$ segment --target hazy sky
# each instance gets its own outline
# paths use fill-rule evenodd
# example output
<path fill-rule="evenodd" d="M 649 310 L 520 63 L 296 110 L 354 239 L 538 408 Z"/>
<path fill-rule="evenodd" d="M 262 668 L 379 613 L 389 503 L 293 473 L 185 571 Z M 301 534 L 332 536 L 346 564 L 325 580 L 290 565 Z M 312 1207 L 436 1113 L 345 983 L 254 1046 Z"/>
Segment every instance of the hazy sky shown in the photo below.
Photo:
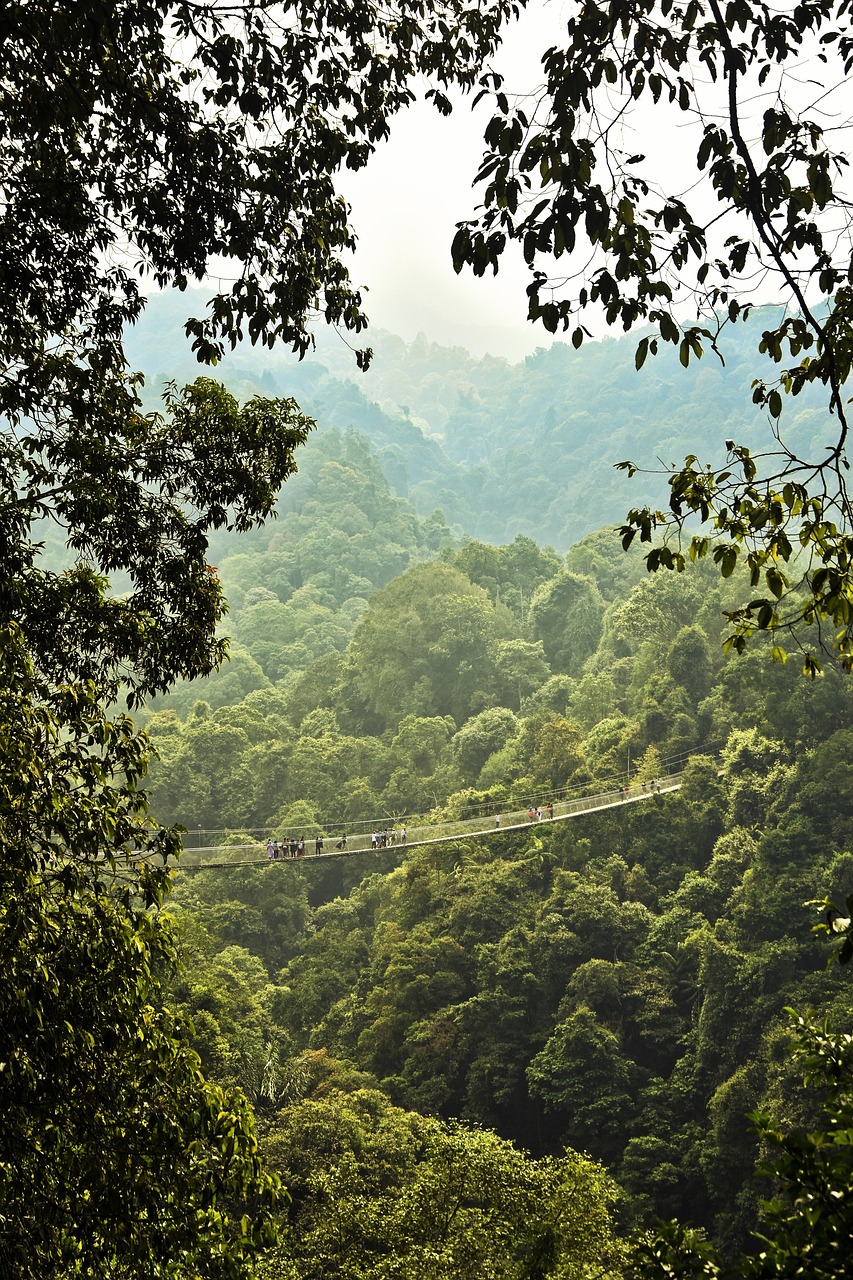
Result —
<path fill-rule="evenodd" d="M 462 344 L 476 354 L 490 353 L 518 359 L 554 339 L 545 330 L 526 321 L 526 272 L 513 250 L 508 252 L 497 277 L 476 278 L 468 271 L 456 277 L 449 257 L 456 223 L 471 215 L 480 197 L 471 185 L 482 154 L 482 134 L 491 112 L 485 101 L 473 114 L 468 99 L 460 98 L 451 117 L 441 117 L 431 105 L 418 104 L 393 121 L 391 138 L 362 173 L 346 176 L 342 184 L 353 207 L 353 221 L 359 237 L 359 250 L 352 268 L 355 281 L 370 287 L 365 304 L 373 325 L 391 330 L 410 341 L 420 331 L 445 345 Z M 497 63 L 512 91 L 529 91 L 541 79 L 540 54 L 559 37 L 563 0 L 536 3 L 512 29 Z"/>
<path fill-rule="evenodd" d="M 391 137 L 361 173 L 342 175 L 341 186 L 352 206 L 359 247 L 352 270 L 355 281 L 368 287 L 366 306 L 372 324 L 411 340 L 419 331 L 444 344 L 462 344 L 477 355 L 487 353 L 518 359 L 555 340 L 568 341 L 568 334 L 553 335 L 526 320 L 528 273 L 514 244 L 505 252 L 498 275 L 476 279 L 468 269 L 456 277 L 451 266 L 450 249 L 456 223 L 472 215 L 482 196 L 472 184 L 483 152 L 482 135 L 492 111 L 486 99 L 472 112 L 470 99 L 459 96 L 451 117 L 442 117 L 430 104 L 418 103 L 393 121 Z M 572 5 L 565 0 L 531 0 L 530 6 L 508 30 L 505 42 L 495 61 L 509 93 L 530 94 L 542 81 L 541 54 L 565 37 L 565 17 Z M 693 173 L 695 150 L 686 152 L 688 131 L 676 112 L 642 103 L 635 106 L 624 144 L 649 156 L 663 181 L 679 188 L 685 173 Z M 583 320 L 596 334 L 608 332 L 602 321 L 590 313 Z"/>

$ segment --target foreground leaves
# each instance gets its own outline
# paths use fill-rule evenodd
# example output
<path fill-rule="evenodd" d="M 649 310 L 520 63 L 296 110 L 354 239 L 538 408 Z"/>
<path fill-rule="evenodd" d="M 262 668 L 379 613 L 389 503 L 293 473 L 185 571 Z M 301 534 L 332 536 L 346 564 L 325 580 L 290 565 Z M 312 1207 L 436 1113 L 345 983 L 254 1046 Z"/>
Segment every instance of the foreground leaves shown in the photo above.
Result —
<path fill-rule="evenodd" d="M 0 1275 L 14 1279 L 114 1275 L 238 1277 L 271 1233 L 268 1213 L 277 1196 L 277 1180 L 263 1172 L 257 1151 L 251 1112 L 242 1094 L 225 1092 L 205 1080 L 184 1032 L 162 1007 L 154 969 L 172 964 L 173 948 L 167 921 L 158 911 L 170 876 L 166 861 L 178 845 L 177 833 L 159 829 L 148 818 L 139 786 L 145 767 L 145 745 L 127 718 L 105 719 L 95 685 L 67 686 L 51 692 L 35 678 L 16 628 L 6 628 L 0 635 L 0 1203 Z"/>

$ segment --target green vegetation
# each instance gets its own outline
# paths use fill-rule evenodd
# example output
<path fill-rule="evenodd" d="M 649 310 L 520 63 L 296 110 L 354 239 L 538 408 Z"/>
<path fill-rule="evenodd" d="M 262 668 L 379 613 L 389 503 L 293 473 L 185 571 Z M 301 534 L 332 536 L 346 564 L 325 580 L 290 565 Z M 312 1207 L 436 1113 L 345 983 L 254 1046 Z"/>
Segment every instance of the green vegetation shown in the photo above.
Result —
<path fill-rule="evenodd" d="M 802 4 L 783 11 L 749 0 L 728 4 L 642 0 L 631 6 L 578 5 L 569 11 L 560 41 L 542 54 L 542 83 L 527 96 L 496 92 L 478 179 L 484 194 L 476 216 L 458 226 L 453 248 L 456 270 L 467 264 L 478 276 L 497 268 L 508 246 L 517 241 L 529 270 L 528 315 L 551 332 L 571 330 L 574 347 L 583 345 L 587 312 L 599 312 L 610 326 L 648 326 L 636 346 L 636 368 L 669 343 L 685 368 L 709 350 L 723 358 L 729 328 L 752 309 L 758 283 L 772 282 L 785 304 L 760 334 L 752 395 L 771 426 L 758 453 L 717 433 L 710 464 L 698 459 L 696 443 L 681 466 L 669 464 L 669 511 L 635 507 L 623 528 L 624 540 L 651 542 L 660 528 L 673 535 L 649 552 L 648 567 L 684 569 L 686 560 L 711 556 L 725 578 L 740 560 L 749 570 L 750 586 L 732 617 L 731 643 L 740 651 L 756 629 L 784 638 L 813 646 L 804 654 L 807 672 L 820 667 L 813 647 L 822 642 L 853 666 L 853 514 L 846 476 L 849 426 L 844 388 L 853 367 L 849 335 L 853 313 L 847 143 L 831 102 L 844 91 L 853 63 L 846 3 Z M 825 409 L 820 446 L 805 448 L 782 429 L 783 396 L 795 397 L 808 387 L 819 390 Z M 822 94 L 802 92 L 816 45 L 820 48 Z M 683 149 L 675 163 L 664 160 L 677 133 Z M 652 118 L 652 133 L 668 140 L 663 148 L 646 144 Z M 824 635 L 816 642 L 808 629 L 824 622 Z"/>
<path fill-rule="evenodd" d="M 720 618 L 727 612 L 737 651 L 752 633 L 830 620 L 843 667 L 851 663 L 850 531 L 842 386 L 850 369 L 848 265 L 823 237 L 822 213 L 845 208 L 821 125 L 785 105 L 786 66 L 813 29 L 849 69 L 844 5 L 769 16 L 745 3 L 733 16 L 650 2 L 630 15 L 588 6 L 569 22 L 567 51 L 546 56 L 546 124 L 518 118 L 488 65 L 513 4 L 422 0 L 391 7 L 86 0 L 73 5 L 7 4 L 1 14 L 0 389 L 0 1275 L 38 1280 L 235 1280 L 254 1275 L 592 1280 L 630 1267 L 621 1234 L 665 1211 L 700 1222 L 640 1244 L 639 1267 L 713 1273 L 719 1259 L 753 1275 L 834 1274 L 847 1231 L 850 1151 L 849 1037 L 803 1019 L 797 1034 L 824 1111 L 796 1088 L 786 1003 L 850 1019 L 846 973 L 816 967 L 826 948 L 803 926 L 802 899 L 847 894 L 851 869 L 850 690 L 833 664 L 810 696 L 783 668 L 766 675 L 760 643 L 741 662 L 724 661 Z M 657 254 L 681 272 L 693 252 L 706 303 L 733 321 L 750 309 L 734 291 L 755 247 L 736 234 L 719 259 L 682 202 L 642 208 L 652 189 L 617 165 L 611 191 L 597 188 L 591 147 L 572 133 L 602 81 L 695 108 L 687 48 L 694 36 L 704 68 L 728 82 L 728 128 L 707 128 L 696 160 L 725 204 L 746 216 L 802 311 L 775 321 L 761 341 L 772 360 L 802 359 L 780 379 L 785 392 L 825 390 L 839 429 L 817 464 L 788 444 L 760 475 L 748 446 L 727 444 L 728 469 L 670 468 L 671 517 L 637 507 L 621 532 L 624 547 L 698 515 L 724 540 L 693 536 L 694 576 L 655 581 L 604 532 L 567 546 L 603 519 L 594 478 L 570 519 L 562 509 L 570 453 L 588 445 L 588 410 L 556 413 L 553 396 L 573 353 L 532 360 L 546 370 L 526 401 L 504 367 L 494 380 L 531 429 L 485 467 L 487 411 L 469 385 L 420 393 L 453 430 L 445 452 L 398 401 L 389 414 L 310 366 L 298 376 L 330 406 L 305 474 L 278 500 L 313 424 L 292 397 L 237 396 L 207 377 L 167 386 L 155 410 L 126 361 L 125 332 L 146 306 L 136 275 L 182 292 L 217 260 L 235 264 L 234 283 L 183 324 L 197 359 L 211 364 L 243 340 L 307 354 L 314 315 L 357 335 L 367 322 L 342 260 L 355 244 L 337 173 L 364 166 L 423 76 L 440 112 L 450 86 L 495 93 L 483 227 L 460 229 L 455 255 L 481 272 L 519 235 L 534 273 L 531 314 L 554 330 L 573 306 L 543 301 L 537 254 L 563 254 L 579 225 L 616 266 L 597 268 L 577 303 L 603 302 L 609 322 L 650 321 L 687 366 L 719 332 L 675 325 Z M 310 835 L 334 824 L 486 811 L 633 776 L 643 785 L 671 760 L 688 760 L 679 795 L 458 847 L 388 851 L 378 860 L 173 871 L 181 839 L 175 827 L 273 827 Z M 438 505 L 470 473 L 483 480 L 480 512 L 517 511 L 507 546 L 470 541 Z M 759 174 L 739 126 L 741 76 L 772 74 L 783 74 L 761 132 L 767 160 Z M 762 1143 L 775 1194 L 761 1206 L 750 1176 Z M 148 726 L 160 760 L 144 793 L 150 739 L 117 709 L 123 699 Z M 547 195 L 516 222 L 520 193 L 537 170 Z M 778 421 L 780 388 L 759 383 L 753 399 Z M 732 1261 L 759 1228 L 772 1237 L 751 1263 Z M 546 498 L 561 551 L 537 545 Z M 833 295 L 822 313 L 808 309 L 805 276 Z M 664 546 L 645 565 L 684 568 L 682 549 Z M 378 422 L 379 458 L 350 428 Z M 828 920 L 848 958 L 851 924 Z M 641 337 L 637 367 L 658 339 Z M 231 638 L 235 664 L 218 673 Z"/>
<path fill-rule="evenodd" d="M 819 1025 L 797 1017 L 795 1029 L 795 1053 L 803 1070 L 806 1087 L 817 1092 L 807 1127 L 788 1131 L 774 1124 L 770 1116 L 759 1112 L 750 1118 L 767 1154 L 758 1171 L 769 1182 L 770 1196 L 763 1204 L 765 1222 L 754 1252 L 740 1257 L 730 1268 L 724 1265 L 719 1252 L 703 1234 L 673 1223 L 636 1242 L 632 1273 L 650 1279 L 678 1276 L 713 1279 L 723 1274 L 734 1280 L 780 1280 L 784 1277 L 804 1275 L 830 1280 L 846 1272 L 850 1233 L 851 1140 L 853 1136 L 850 1035 L 834 1030 L 826 1019 Z"/>
<path fill-rule="evenodd" d="M 196 1047 L 215 1076 L 240 1085 L 254 1101 L 274 1167 L 299 1192 L 275 1266 L 308 1267 L 313 1246 L 328 1260 L 328 1173 L 313 1163 L 294 1180 L 294 1150 L 281 1135 L 302 1123 L 303 1105 L 327 1099 L 340 1124 L 338 1094 L 374 1090 L 362 1104 L 404 1123 L 486 1127 L 538 1161 L 560 1161 L 582 1151 L 616 1178 L 621 1229 L 675 1216 L 705 1230 L 730 1264 L 756 1231 L 772 1229 L 752 1173 L 772 1129 L 813 1120 L 792 1061 L 787 1007 L 830 1009 L 842 1025 L 852 1013 L 845 973 L 820 969 L 824 952 L 812 935 L 805 899 L 846 894 L 853 862 L 847 834 L 853 794 L 846 758 L 852 695 L 841 671 L 830 667 L 814 686 L 759 651 L 726 660 L 721 642 L 722 583 L 702 564 L 690 576 L 645 576 L 611 531 L 589 536 L 563 558 L 522 538 L 503 547 L 448 542 L 433 563 L 417 563 L 368 598 L 344 646 L 235 703 L 212 710 L 182 691 L 183 717 L 172 707 L 148 712 L 148 727 L 162 754 L 150 778 L 154 808 L 189 825 L 312 835 L 333 823 L 381 825 L 415 811 L 437 820 L 480 807 L 489 815 L 572 789 L 603 788 L 630 768 L 637 783 L 657 777 L 667 760 L 697 751 L 678 794 L 576 821 L 465 843 L 318 863 L 185 871 L 172 894 L 188 967 L 171 994 L 196 1027 Z M 335 1176 L 339 1265 L 347 1275 L 385 1275 L 384 1267 L 415 1265 L 407 1233 L 382 1234 L 424 1171 L 393 1175 L 388 1210 L 379 1209 L 385 1189 L 348 1204 L 378 1173 L 375 1135 L 356 1145 L 357 1175 L 346 1162 Z M 257 581 L 292 532 L 310 544 L 313 522 L 342 519 L 346 508 L 305 503 L 254 542 L 243 563 Z M 757 1109 L 775 1117 L 754 1133 L 743 1118 Z M 383 546 L 381 511 L 372 535 Z"/>
<path fill-rule="evenodd" d="M 281 1170 L 293 1195 L 278 1247 L 263 1262 L 259 1274 L 264 1277 L 347 1277 L 356 1280 L 382 1280 L 401 1274 L 445 1279 L 468 1275 L 521 1280 L 536 1274 L 583 1280 L 592 1275 L 616 1276 L 622 1251 L 614 1236 L 608 1210 L 617 1190 L 600 1167 L 573 1152 L 556 1159 L 531 1160 L 492 1133 L 425 1117 L 393 1107 L 381 1092 L 362 1088 L 303 1100 L 282 1110 L 264 1141 L 267 1158 Z"/>
<path fill-rule="evenodd" d="M 212 3 L 83 0 L 72 5 L 12 3 L 0 12 L 0 278 L 0 945 L 3 961 L 0 985 L 0 1273 L 5 1277 L 242 1277 L 269 1236 L 278 1182 L 260 1167 L 252 1112 L 243 1093 L 206 1081 L 185 1027 L 164 1008 L 160 979 L 168 976 L 175 952 L 168 921 L 160 912 L 179 838 L 149 821 L 142 783 L 148 742 L 115 708 L 215 670 L 224 657 L 224 595 L 209 553 L 215 531 L 249 531 L 268 516 L 312 425 L 292 399 L 236 398 L 207 377 L 167 389 L 165 404 L 148 413 L 125 357 L 123 334 L 146 305 L 139 280 L 179 290 L 203 278 L 213 257 L 236 264 L 236 283 L 185 325 L 198 358 L 209 363 L 244 337 L 308 350 L 313 314 L 358 334 L 366 322 L 340 257 L 354 245 L 335 174 L 364 165 L 419 74 L 470 87 L 494 47 L 503 12 L 500 5 L 454 36 L 460 5 L 407 6 L 405 17 L 315 7 L 293 24 L 266 6 L 248 5 L 239 19 Z M 300 654 L 316 657 L 311 628 L 290 638 Z M 254 657 L 234 686 L 240 692 L 257 680 Z"/>
<path fill-rule="evenodd" d="M 145 767 L 144 747 L 128 718 L 106 719 L 95 686 L 82 684 L 53 690 L 34 673 L 18 628 L 6 627 L 0 635 L 0 796 L 0 950 L 2 954 L 0 1042 L 0 1275 L 38 1280 L 46 1276 L 189 1274 L 208 1277 L 242 1273 L 253 1254 L 272 1238 L 270 1210 L 277 1200 L 277 1181 L 260 1167 L 252 1113 L 244 1096 L 205 1080 L 184 1028 L 165 1007 L 155 972 L 171 966 L 175 944 L 167 921 L 157 913 L 170 875 L 166 862 L 178 847 L 177 836 L 152 824 L 139 786 Z"/>

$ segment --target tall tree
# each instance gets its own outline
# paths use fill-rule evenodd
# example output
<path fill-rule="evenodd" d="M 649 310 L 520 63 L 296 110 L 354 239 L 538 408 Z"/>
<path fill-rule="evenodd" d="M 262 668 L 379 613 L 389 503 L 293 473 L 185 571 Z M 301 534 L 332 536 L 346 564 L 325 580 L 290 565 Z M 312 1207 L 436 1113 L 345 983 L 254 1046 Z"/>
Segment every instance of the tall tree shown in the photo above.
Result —
<path fill-rule="evenodd" d="M 242 1094 L 225 1092 L 205 1080 L 186 1036 L 163 1006 L 155 971 L 171 965 L 175 949 L 166 919 L 157 912 L 171 874 L 167 863 L 179 840 L 150 821 L 140 783 L 146 766 L 144 746 L 127 717 L 105 718 L 96 686 L 84 683 L 53 690 L 35 675 L 18 627 L 0 630 L 0 1081 L 0 1277 L 18 1280 L 126 1275 L 223 1277 L 243 1275 L 251 1257 L 270 1237 L 269 1211 L 277 1183 L 260 1169 L 252 1115 Z"/>
<path fill-rule="evenodd" d="M 819 1103 L 813 1123 L 805 1130 L 775 1123 L 770 1115 L 757 1112 L 750 1117 L 767 1154 L 757 1172 L 771 1181 L 771 1197 L 763 1203 L 763 1221 L 752 1254 L 741 1258 L 723 1273 L 735 1280 L 775 1280 L 806 1275 L 817 1280 L 832 1280 L 846 1271 L 851 1227 L 851 1143 L 853 1139 L 853 1108 L 851 1104 L 851 1037 L 834 1029 L 827 1021 L 820 1025 L 801 1017 L 795 1019 L 795 1053 L 803 1068 L 805 1085 L 818 1091 Z M 722 1274 L 718 1252 L 699 1234 L 674 1222 L 659 1234 L 640 1240 L 631 1274 L 648 1280 L 676 1276 L 714 1279 Z"/>
<path fill-rule="evenodd" d="M 484 589 L 474 585 L 457 569 L 439 563 L 416 566 L 374 595 L 357 625 L 348 652 L 348 680 L 360 716 L 375 717 L 377 728 L 395 727 L 405 715 L 452 715 L 463 721 L 482 710 L 490 701 L 498 678 L 492 654 L 508 618 L 494 609 Z"/>

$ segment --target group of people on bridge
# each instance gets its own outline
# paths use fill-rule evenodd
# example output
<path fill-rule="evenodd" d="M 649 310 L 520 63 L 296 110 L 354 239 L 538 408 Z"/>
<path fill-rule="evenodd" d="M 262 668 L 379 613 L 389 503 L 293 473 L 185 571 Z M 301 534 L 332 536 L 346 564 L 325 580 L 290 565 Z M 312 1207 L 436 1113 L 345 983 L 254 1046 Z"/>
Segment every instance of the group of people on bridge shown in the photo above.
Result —
<path fill-rule="evenodd" d="M 280 843 L 277 837 L 271 837 L 267 843 L 267 855 L 269 860 L 277 860 L 281 858 L 296 858 L 303 857 L 305 852 L 305 841 L 303 837 L 285 837 Z M 317 841 L 322 849 L 322 838 L 318 836 Z"/>
<path fill-rule="evenodd" d="M 649 782 L 643 781 L 641 784 L 641 792 L 646 794 L 649 793 L 660 793 L 662 789 L 660 780 L 657 779 Z M 631 788 L 630 784 L 626 784 L 617 788 L 616 793 L 626 799 L 631 793 Z"/>
<path fill-rule="evenodd" d="M 285 838 L 280 843 L 277 837 L 270 837 L 267 843 L 267 856 L 272 861 L 281 858 L 297 859 L 305 856 L 306 841 L 303 836 Z M 399 832 L 394 828 L 372 831 L 370 838 L 370 849 L 375 850 L 397 845 L 406 845 L 408 834 L 404 824 Z M 532 822 L 554 819 L 554 804 L 549 801 L 543 806 L 530 806 L 527 812 L 527 819 Z M 662 789 L 661 780 L 643 781 L 639 786 L 641 793 L 660 793 Z M 631 783 L 616 786 L 615 793 L 617 798 L 628 799 L 632 793 Z M 314 856 L 322 855 L 324 849 L 324 836 L 316 835 L 314 843 Z M 339 851 L 347 850 L 347 836 L 345 832 L 335 843 L 335 848 Z M 500 828 L 502 815 L 497 813 L 494 820 L 495 828 Z M 639 784 L 634 783 L 635 794 Z"/>
<path fill-rule="evenodd" d="M 305 856 L 306 844 L 303 836 L 280 839 L 270 836 L 266 846 L 268 860 L 273 861 L 281 859 L 297 859 Z M 370 838 L 370 849 L 384 848 L 397 844 L 406 845 L 408 836 L 407 830 L 404 825 L 398 834 L 397 829 L 374 830 Z M 323 855 L 325 836 L 317 835 L 314 841 L 314 856 Z M 335 848 L 340 851 L 347 850 L 347 836 L 345 832 L 335 843 Z"/>
<path fill-rule="evenodd" d="M 403 845 L 407 844 L 407 828 L 403 826 L 398 836 L 398 834 L 395 828 L 381 830 L 383 831 L 374 830 L 371 835 L 371 849 L 384 848 L 399 843 Z"/>

